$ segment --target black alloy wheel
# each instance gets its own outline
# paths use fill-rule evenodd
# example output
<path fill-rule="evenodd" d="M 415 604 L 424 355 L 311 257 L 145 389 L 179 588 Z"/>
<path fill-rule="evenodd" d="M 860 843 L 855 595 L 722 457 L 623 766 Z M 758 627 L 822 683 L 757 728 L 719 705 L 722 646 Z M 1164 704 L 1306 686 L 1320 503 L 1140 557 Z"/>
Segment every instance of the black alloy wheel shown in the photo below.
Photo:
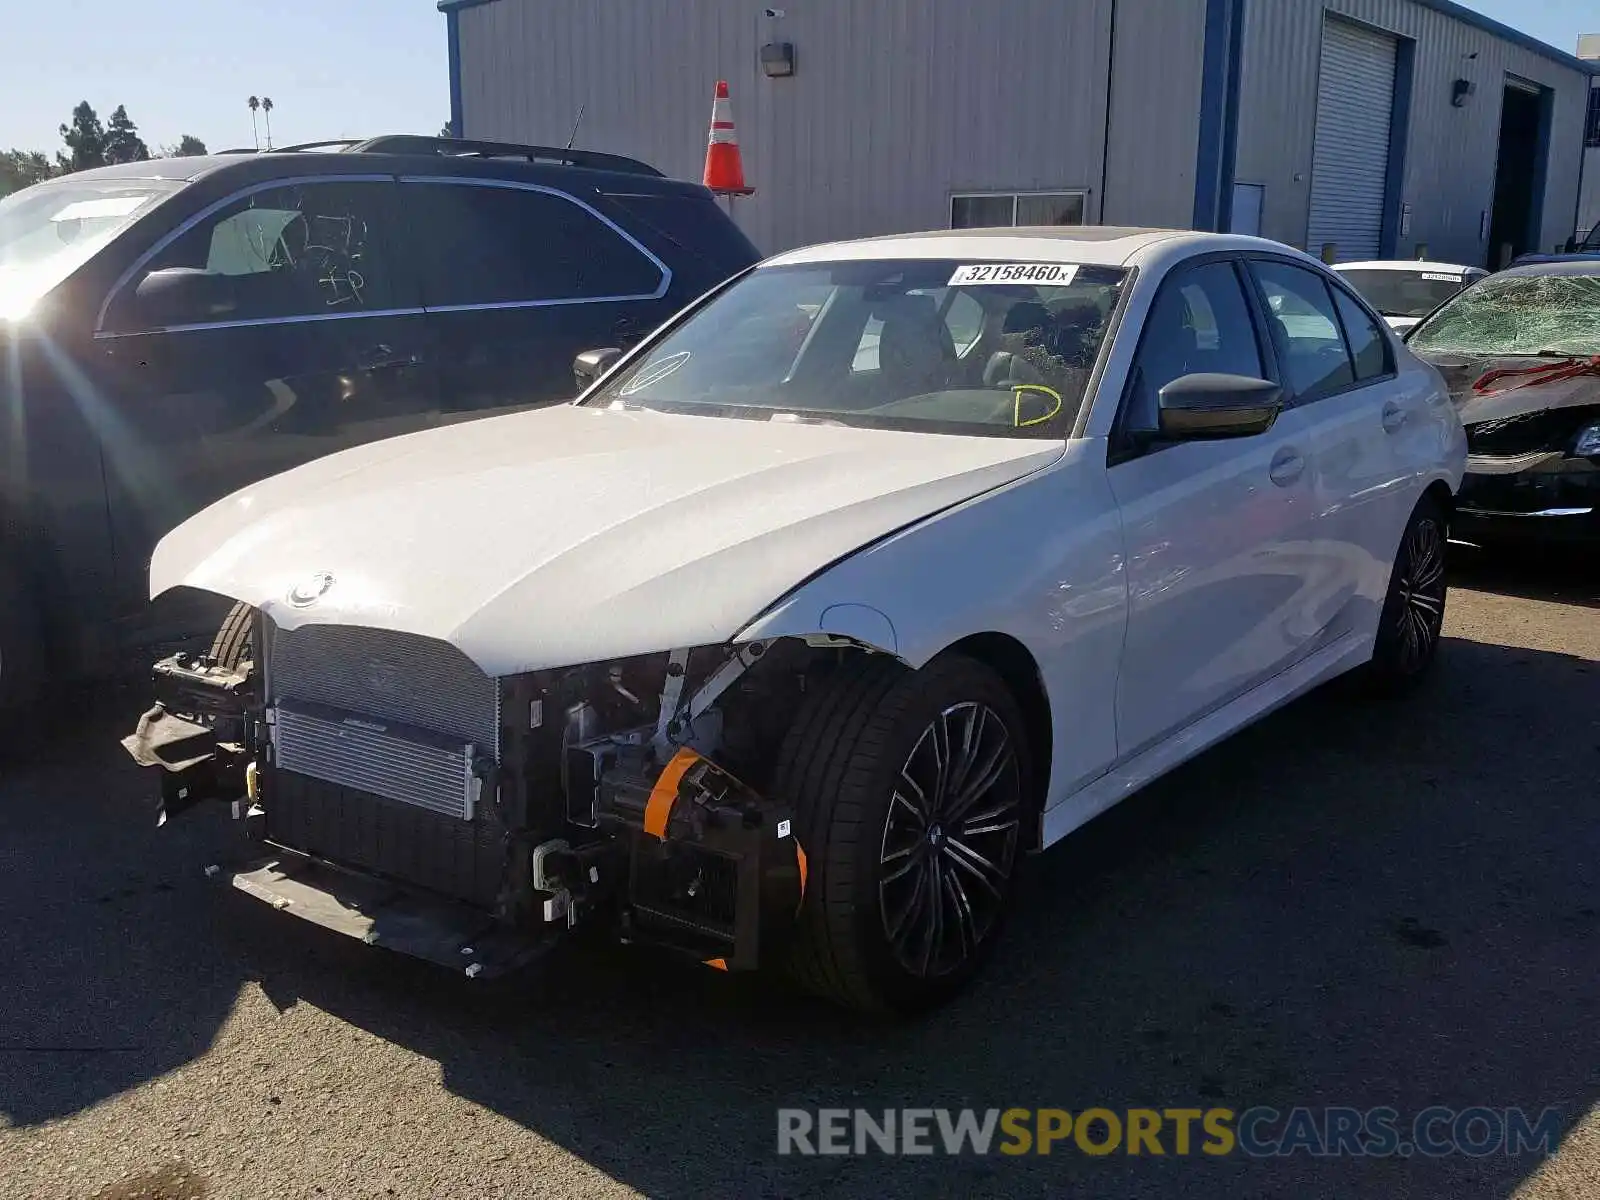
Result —
<path fill-rule="evenodd" d="M 885 935 L 899 965 L 915 977 L 934 978 L 959 969 L 994 932 L 1008 896 L 1016 861 L 1023 803 L 1019 765 L 1009 730 L 1001 718 L 986 705 L 966 700 L 943 710 L 928 723 L 899 771 L 884 824 L 879 857 L 879 907 Z"/>

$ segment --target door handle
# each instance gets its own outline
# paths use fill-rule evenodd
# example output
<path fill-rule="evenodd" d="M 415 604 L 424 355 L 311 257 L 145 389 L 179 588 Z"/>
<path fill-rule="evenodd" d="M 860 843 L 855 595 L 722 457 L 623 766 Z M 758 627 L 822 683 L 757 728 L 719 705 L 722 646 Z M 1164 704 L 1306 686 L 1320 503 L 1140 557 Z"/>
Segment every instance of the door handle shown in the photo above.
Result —
<path fill-rule="evenodd" d="M 1396 402 L 1391 400 L 1385 403 L 1381 416 L 1382 426 L 1387 433 L 1394 433 L 1403 427 L 1407 419 L 1406 411 Z"/>
<path fill-rule="evenodd" d="M 1274 484 L 1281 487 L 1289 486 L 1298 480 L 1305 470 L 1306 462 L 1303 456 L 1293 447 L 1284 447 L 1274 457 L 1269 468 L 1269 477 Z"/>
<path fill-rule="evenodd" d="M 397 352 L 387 344 L 379 344 L 368 349 L 357 357 L 356 364 L 358 369 L 366 371 L 392 369 L 420 365 L 422 361 L 421 356 L 416 353 L 408 354 Z"/>

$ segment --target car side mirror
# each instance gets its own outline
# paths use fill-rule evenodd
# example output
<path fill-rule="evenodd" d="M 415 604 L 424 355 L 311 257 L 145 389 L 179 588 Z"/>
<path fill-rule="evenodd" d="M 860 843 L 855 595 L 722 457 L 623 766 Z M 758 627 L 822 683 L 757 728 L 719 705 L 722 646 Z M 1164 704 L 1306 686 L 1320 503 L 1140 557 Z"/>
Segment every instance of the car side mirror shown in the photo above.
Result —
<path fill-rule="evenodd" d="M 573 364 L 573 372 L 579 393 L 584 392 L 609 373 L 623 355 L 623 350 L 615 346 L 584 351 L 577 355 Z"/>
<path fill-rule="evenodd" d="M 164 268 L 149 273 L 140 282 L 135 291 L 137 309 L 144 324 L 153 327 L 198 323 L 226 317 L 236 311 L 238 303 L 234 279 L 229 276 L 197 268 Z"/>
<path fill-rule="evenodd" d="M 1282 389 L 1278 384 L 1254 377 L 1215 373 L 1197 373 L 1179 377 L 1161 388 L 1158 398 L 1160 435 L 1165 438 L 1187 440 L 1247 437 L 1266 432 L 1274 423 L 1282 407 Z"/>

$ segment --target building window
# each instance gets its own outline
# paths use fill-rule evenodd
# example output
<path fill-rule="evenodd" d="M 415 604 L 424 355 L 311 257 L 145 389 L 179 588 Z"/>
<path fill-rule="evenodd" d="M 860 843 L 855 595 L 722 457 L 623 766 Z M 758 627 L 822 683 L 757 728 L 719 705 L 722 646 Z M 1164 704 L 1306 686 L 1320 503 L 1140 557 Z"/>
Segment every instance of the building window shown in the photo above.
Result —
<path fill-rule="evenodd" d="M 1076 226 L 1085 224 L 1087 192 L 1078 191 L 1056 192 L 972 194 L 952 195 L 950 223 L 952 228 L 964 228 L 1055 225 Z"/>
<path fill-rule="evenodd" d="M 1588 96 L 1587 116 L 1585 130 L 1585 147 L 1600 147 L 1600 87 L 1591 86 Z"/>

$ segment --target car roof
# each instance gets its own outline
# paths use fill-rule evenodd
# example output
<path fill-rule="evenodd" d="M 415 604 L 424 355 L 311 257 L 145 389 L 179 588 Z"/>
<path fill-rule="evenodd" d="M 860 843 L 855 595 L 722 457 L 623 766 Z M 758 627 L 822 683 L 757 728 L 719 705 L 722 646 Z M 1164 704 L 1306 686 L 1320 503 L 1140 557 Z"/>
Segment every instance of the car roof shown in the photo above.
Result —
<path fill-rule="evenodd" d="M 1567 259 L 1539 262 L 1538 261 L 1507 268 L 1497 273 L 1498 276 L 1556 276 L 1560 275 L 1583 276 L 1600 276 L 1600 258 Z"/>
<path fill-rule="evenodd" d="M 1352 269 L 1405 272 L 1445 272 L 1461 274 L 1472 272 L 1484 272 L 1484 268 L 1452 263 L 1415 260 L 1372 260 L 1355 262 L 1343 262 L 1334 265 L 1334 270 L 1341 271 Z"/>
<path fill-rule="evenodd" d="M 765 265 L 776 266 L 847 260 L 896 259 L 951 259 L 1040 261 L 1113 266 L 1134 266 L 1159 257 L 1181 257 L 1188 253 L 1224 250 L 1263 250 L 1302 258 L 1301 252 L 1280 243 L 1248 236 L 1167 229 L 1106 226 L 1045 226 L 941 230 L 880 236 L 802 247 L 773 256 Z"/>

